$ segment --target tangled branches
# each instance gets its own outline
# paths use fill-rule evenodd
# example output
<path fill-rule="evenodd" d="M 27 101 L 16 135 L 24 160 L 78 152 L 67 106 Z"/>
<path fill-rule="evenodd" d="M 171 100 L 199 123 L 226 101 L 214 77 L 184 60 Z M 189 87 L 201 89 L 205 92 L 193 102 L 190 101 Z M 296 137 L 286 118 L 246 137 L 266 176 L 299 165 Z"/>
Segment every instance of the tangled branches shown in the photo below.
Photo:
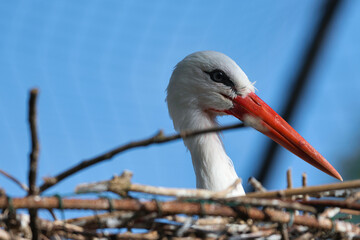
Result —
<path fill-rule="evenodd" d="M 267 191 L 255 178 L 249 181 L 257 191 L 242 197 L 227 198 L 227 194 L 240 184 L 240 179 L 236 181 L 227 189 L 221 192 L 193 189 L 180 189 L 166 188 L 136 184 L 131 181 L 132 173 L 126 172 L 109 180 L 93 183 L 85 183 L 76 187 L 76 194 L 111 192 L 117 194 L 116 198 L 104 198 L 90 199 L 83 196 L 79 198 L 67 198 L 60 196 L 43 196 L 43 192 L 65 179 L 88 167 L 110 159 L 114 156 L 129 149 L 163 143 L 200 134 L 238 128 L 243 128 L 243 123 L 222 127 L 165 136 L 161 131 L 154 136 L 141 140 L 127 143 L 96 157 L 83 161 L 53 177 L 47 178 L 39 187 L 36 183 L 39 150 L 40 146 L 37 134 L 36 117 L 36 102 L 38 91 L 34 89 L 30 92 L 29 109 L 29 122 L 31 134 L 32 148 L 29 160 L 30 165 L 27 184 L 22 183 L 5 171 L 0 169 L 0 174 L 4 175 L 27 192 L 27 196 L 22 198 L 12 198 L 6 195 L 4 190 L 0 191 L 0 208 L 4 210 L 0 215 L 0 239 L 93 239 L 100 238 L 123 239 L 157 239 L 161 238 L 224 239 L 232 238 L 241 239 L 265 238 L 271 236 L 276 239 L 349 238 L 360 238 L 360 227 L 348 219 L 360 215 L 359 192 L 360 180 L 317 186 L 306 186 L 306 175 L 303 175 L 303 186 L 299 188 L 292 188 L 291 171 L 287 173 L 288 189 L 277 191 Z M 91 215 L 59 220 L 54 212 L 54 208 L 62 212 L 77 209 L 93 211 Z M 42 209 L 47 209 L 53 217 L 52 221 L 37 214 Z M 134 197 L 135 192 L 141 193 L 145 200 Z M 18 211 L 20 209 L 27 209 L 29 214 Z"/>

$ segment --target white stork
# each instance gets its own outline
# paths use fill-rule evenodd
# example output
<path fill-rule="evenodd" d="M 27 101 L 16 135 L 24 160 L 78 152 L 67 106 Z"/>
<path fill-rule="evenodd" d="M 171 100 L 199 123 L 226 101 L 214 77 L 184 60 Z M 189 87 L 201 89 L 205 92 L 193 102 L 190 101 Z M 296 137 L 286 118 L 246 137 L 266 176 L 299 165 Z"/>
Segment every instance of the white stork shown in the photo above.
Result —
<path fill-rule="evenodd" d="M 174 127 L 177 131 L 203 129 L 217 126 L 216 116 L 230 114 L 269 137 L 302 159 L 335 178 L 342 180 L 340 175 L 323 156 L 319 153 L 305 140 L 284 120 L 255 94 L 254 87 L 240 67 L 229 57 L 221 53 L 213 51 L 201 51 L 189 55 L 176 65 L 171 77 L 167 90 L 167 102 L 170 115 L 173 121 Z M 233 163 L 224 150 L 221 140 L 216 132 L 184 139 L 184 143 L 191 153 L 193 165 L 196 176 L 196 182 L 197 188 L 219 191 L 227 188 L 238 179 Z M 242 186 L 238 186 L 230 195 L 236 196 L 245 194 Z"/>

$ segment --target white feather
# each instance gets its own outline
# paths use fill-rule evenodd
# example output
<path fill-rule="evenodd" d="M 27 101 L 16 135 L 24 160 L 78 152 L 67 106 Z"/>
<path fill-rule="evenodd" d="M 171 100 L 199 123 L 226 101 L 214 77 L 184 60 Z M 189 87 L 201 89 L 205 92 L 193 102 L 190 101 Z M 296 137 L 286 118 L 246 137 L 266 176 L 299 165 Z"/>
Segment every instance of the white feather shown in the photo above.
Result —
<path fill-rule="evenodd" d="M 211 51 L 203 51 L 191 54 L 178 63 L 173 72 L 167 90 L 167 100 L 169 113 L 173 121 L 174 127 L 177 131 L 203 129 L 217 126 L 216 116 L 221 114 L 220 112 L 233 107 L 232 101 L 223 95 L 233 98 L 239 95 L 244 96 L 251 92 L 254 92 L 254 87 L 240 67 L 231 59 L 222 53 Z M 184 140 L 184 143 L 191 153 L 198 188 L 219 191 L 226 189 L 238 179 L 232 162 L 225 152 L 223 145 L 217 133 L 213 133 L 189 138 Z M 206 72 L 210 72 L 216 69 L 221 70 L 230 78 L 234 85 L 235 91 L 230 87 L 220 83 L 212 81 Z M 241 185 L 229 195 L 233 196 L 245 194 Z"/>

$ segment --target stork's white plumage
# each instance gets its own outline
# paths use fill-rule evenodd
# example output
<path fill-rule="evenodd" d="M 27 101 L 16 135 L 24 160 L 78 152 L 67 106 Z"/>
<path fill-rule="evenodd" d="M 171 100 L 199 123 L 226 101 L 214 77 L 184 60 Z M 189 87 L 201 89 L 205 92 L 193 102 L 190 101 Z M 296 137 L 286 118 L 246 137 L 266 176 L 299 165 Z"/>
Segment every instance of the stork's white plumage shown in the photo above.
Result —
<path fill-rule="evenodd" d="M 167 100 L 169 112 L 176 131 L 204 129 L 217 126 L 216 118 L 218 115 L 231 114 L 272 139 L 307 162 L 334 177 L 342 180 L 340 174 L 308 143 L 289 125 L 256 95 L 254 87 L 240 67 L 231 59 L 222 53 L 211 51 L 203 51 L 191 54 L 177 64 L 171 77 L 167 90 Z M 221 141 L 217 133 L 204 134 L 183 140 L 191 154 L 198 188 L 218 191 L 226 189 L 238 178 L 231 160 L 226 154 Z M 240 186 L 229 195 L 233 196 L 245 194 L 243 188 Z"/>

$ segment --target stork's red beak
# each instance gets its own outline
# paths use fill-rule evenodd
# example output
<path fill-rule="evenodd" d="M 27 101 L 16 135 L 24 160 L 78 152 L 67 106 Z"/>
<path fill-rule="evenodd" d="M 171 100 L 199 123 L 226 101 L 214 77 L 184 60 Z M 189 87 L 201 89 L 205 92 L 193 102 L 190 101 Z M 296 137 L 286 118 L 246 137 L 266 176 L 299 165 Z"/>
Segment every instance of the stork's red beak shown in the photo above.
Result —
<path fill-rule="evenodd" d="M 319 153 L 298 133 L 282 118 L 253 92 L 244 97 L 239 96 L 233 99 L 234 107 L 224 112 L 228 113 L 238 118 L 253 127 L 267 136 L 308 163 L 328 174 L 342 181 L 342 177 L 328 161 Z"/>

